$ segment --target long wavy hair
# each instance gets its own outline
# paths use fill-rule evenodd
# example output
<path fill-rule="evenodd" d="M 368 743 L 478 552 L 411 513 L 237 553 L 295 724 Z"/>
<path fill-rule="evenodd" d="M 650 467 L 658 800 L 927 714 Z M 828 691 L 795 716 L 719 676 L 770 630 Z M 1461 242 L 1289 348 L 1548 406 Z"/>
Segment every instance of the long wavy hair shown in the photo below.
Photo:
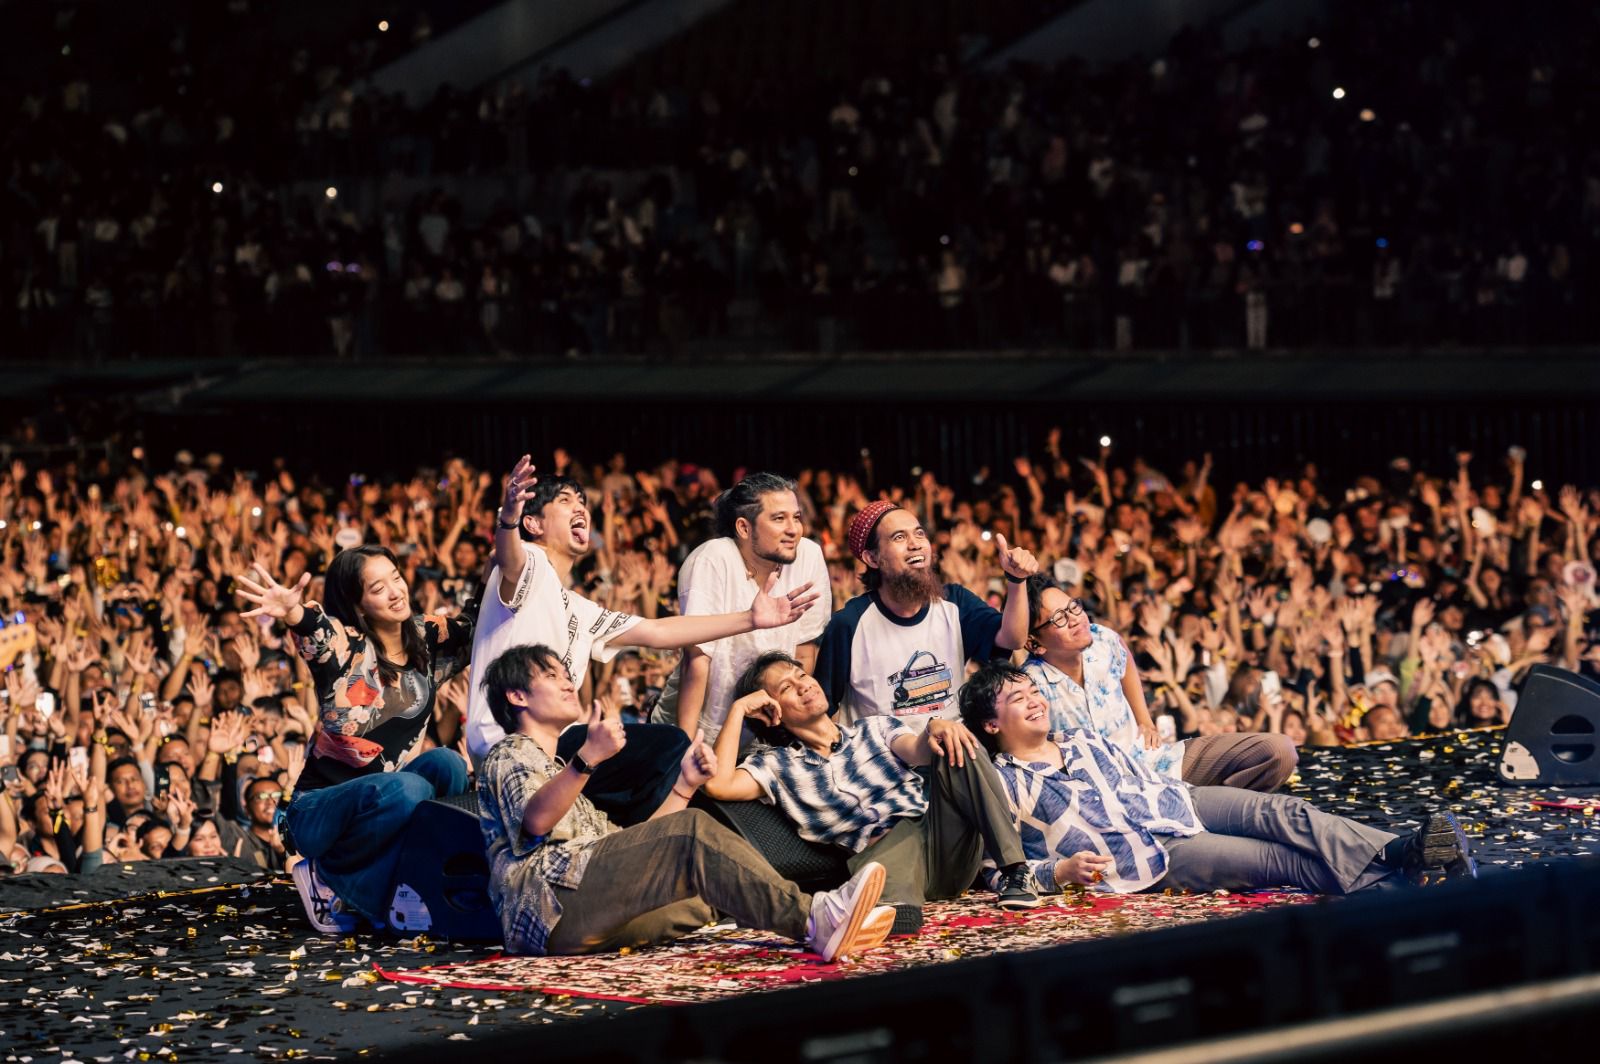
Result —
<path fill-rule="evenodd" d="M 333 558 L 325 576 L 324 608 L 329 615 L 365 638 L 372 648 L 381 682 L 386 685 L 396 684 L 402 667 L 387 658 L 368 618 L 360 607 L 365 585 L 364 571 L 369 559 L 382 558 L 401 569 L 395 557 L 385 546 L 367 545 L 342 551 Z M 414 613 L 400 628 L 408 667 L 427 670 L 429 662 L 428 648 Z"/>

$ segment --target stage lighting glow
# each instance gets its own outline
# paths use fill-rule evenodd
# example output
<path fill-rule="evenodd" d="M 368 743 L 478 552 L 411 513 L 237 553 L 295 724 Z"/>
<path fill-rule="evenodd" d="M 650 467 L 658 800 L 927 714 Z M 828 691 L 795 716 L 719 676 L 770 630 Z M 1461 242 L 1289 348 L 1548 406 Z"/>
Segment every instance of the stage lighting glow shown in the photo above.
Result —
<path fill-rule="evenodd" d="M 1112 438 L 1108 435 L 1102 435 L 1099 439 L 1099 445 L 1104 448 L 1112 446 Z"/>
<path fill-rule="evenodd" d="M 377 25 L 378 31 L 381 32 L 387 32 L 390 24 L 387 20 L 380 20 Z"/>
<path fill-rule="evenodd" d="M 329 201 L 336 199 L 338 195 L 338 191 L 336 187 L 332 186 L 328 186 L 325 190 L 325 196 Z"/>
<path fill-rule="evenodd" d="M 1314 50 L 1320 47 L 1321 42 L 1318 37 L 1313 36 L 1308 41 L 1308 47 Z"/>
<path fill-rule="evenodd" d="M 1543 481 L 1539 479 L 1536 479 L 1531 482 L 1531 489 L 1535 491 L 1540 491 L 1544 490 L 1544 486 Z"/>
<path fill-rule="evenodd" d="M 1332 97 L 1336 100 L 1341 100 L 1345 98 L 1346 94 L 1345 90 L 1341 87 L 1335 87 L 1332 91 Z"/>
<path fill-rule="evenodd" d="M 1289 232 L 1293 235 L 1300 235 L 1304 233 L 1304 228 L 1303 224 L 1299 222 L 1294 222 L 1289 227 Z"/>
<path fill-rule="evenodd" d="M 220 181 L 216 181 L 211 185 L 211 189 L 214 194 L 219 194 L 223 192 L 224 188 L 224 184 Z"/>
<path fill-rule="evenodd" d="M 251 513 L 253 517 L 258 518 L 262 517 L 262 509 L 259 507 L 252 507 Z"/>
<path fill-rule="evenodd" d="M 1363 122 L 1371 122 L 1375 120 L 1375 112 L 1369 108 L 1364 108 L 1359 113 L 1359 119 Z"/>
<path fill-rule="evenodd" d="M 1256 252 L 1263 250 L 1264 246 L 1263 242 L 1259 240 L 1251 240 L 1247 242 L 1246 246 L 1249 251 Z"/>

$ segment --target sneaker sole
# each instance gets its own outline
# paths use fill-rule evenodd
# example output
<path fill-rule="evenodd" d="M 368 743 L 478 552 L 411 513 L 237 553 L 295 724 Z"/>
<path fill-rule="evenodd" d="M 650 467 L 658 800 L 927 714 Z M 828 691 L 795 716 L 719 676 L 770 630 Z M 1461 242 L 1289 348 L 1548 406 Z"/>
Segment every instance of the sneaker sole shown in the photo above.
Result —
<path fill-rule="evenodd" d="M 825 962 L 831 962 L 848 955 L 854 946 L 863 924 L 876 906 L 885 881 L 886 872 L 882 866 L 874 864 L 866 873 L 848 919 L 835 929 L 820 954 Z"/>
<path fill-rule="evenodd" d="M 1441 868 L 1468 853 L 1468 844 L 1466 838 L 1453 814 L 1446 812 L 1430 814 L 1422 828 L 1422 863 L 1427 868 Z"/>
<path fill-rule="evenodd" d="M 290 871 L 310 924 L 319 933 L 330 935 L 351 933 L 357 926 L 356 920 L 346 917 L 342 918 L 345 922 L 338 922 L 340 918 L 320 919 L 316 912 L 316 904 L 313 900 L 317 893 L 312 878 L 313 873 L 309 861 L 303 859 Z"/>
<path fill-rule="evenodd" d="M 1015 898 L 1001 900 L 997 902 L 998 907 L 1005 911 L 1025 911 L 1039 908 L 1046 904 L 1044 899 L 1037 895 L 1030 899 L 1019 899 Z"/>
<path fill-rule="evenodd" d="M 852 955 L 869 951 L 882 945 L 894 931 L 897 915 L 895 907 L 891 905 L 880 905 L 871 910 L 862 923 L 851 950 Z"/>

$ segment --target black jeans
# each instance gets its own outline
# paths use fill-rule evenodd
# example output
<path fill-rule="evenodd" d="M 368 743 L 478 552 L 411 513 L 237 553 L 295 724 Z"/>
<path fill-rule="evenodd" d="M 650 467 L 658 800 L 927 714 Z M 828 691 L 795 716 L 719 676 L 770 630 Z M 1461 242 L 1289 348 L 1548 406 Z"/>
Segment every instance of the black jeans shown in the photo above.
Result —
<path fill-rule="evenodd" d="M 617 754 L 599 764 L 583 790 L 584 796 L 621 827 L 637 824 L 648 819 L 670 792 L 678 778 L 680 762 L 690 743 L 688 736 L 675 725 L 629 724 L 624 726 L 626 743 Z M 587 726 L 579 723 L 564 730 L 558 738 L 557 755 L 564 761 L 569 761 L 587 739 Z"/>

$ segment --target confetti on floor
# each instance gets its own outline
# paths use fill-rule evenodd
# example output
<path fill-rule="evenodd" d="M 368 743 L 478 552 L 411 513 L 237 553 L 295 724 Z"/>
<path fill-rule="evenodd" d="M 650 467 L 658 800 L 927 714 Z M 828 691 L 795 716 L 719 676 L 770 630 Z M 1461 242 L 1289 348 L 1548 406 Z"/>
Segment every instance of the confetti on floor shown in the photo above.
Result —
<path fill-rule="evenodd" d="M 83 904 L 83 897 L 62 893 L 74 908 L 0 915 L 0 1059 L 189 1061 L 241 1055 L 257 1059 L 347 1059 L 423 1042 L 469 1041 L 490 1030 L 622 1014 L 651 1005 L 529 990 L 476 990 L 390 981 L 377 975 L 485 961 L 496 949 L 371 934 L 325 939 L 310 933 L 293 886 L 279 882 L 137 898 L 112 904 Z M 1413 825 L 1432 805 L 1452 806 L 1474 837 L 1484 875 L 1532 861 L 1600 851 L 1596 817 L 1581 810 L 1600 799 L 1600 788 L 1503 788 L 1493 774 L 1504 733 L 1478 732 L 1348 750 L 1306 751 L 1292 791 L 1330 810 L 1385 826 Z M 869 964 L 932 963 L 938 950 L 1032 949 L 1045 928 L 1025 919 L 966 929 L 942 909 L 933 913 L 934 930 L 896 960 L 889 954 Z M 1138 932 L 1187 920 L 1230 916 L 1245 904 L 1240 898 L 1163 898 L 1149 896 L 1092 917 L 1102 929 Z M 772 949 L 763 981 L 839 978 L 786 948 Z M 751 949 L 751 933 L 724 932 L 706 941 L 704 949 Z M 636 966 L 664 963 L 672 947 L 613 960 Z M 680 999 L 698 1001 L 711 973 L 683 979 Z M 1579 809 L 1540 808 L 1535 802 L 1574 803 Z M 597 989 L 587 982 L 566 989 Z"/>
<path fill-rule="evenodd" d="M 893 938 L 881 948 L 850 961 L 830 964 L 780 936 L 725 926 L 706 930 L 671 944 L 618 955 L 583 957 L 504 957 L 411 971 L 379 971 L 387 979 L 414 985 L 499 991 L 519 990 L 639 1004 L 685 1004 L 827 980 L 865 976 L 1002 953 L 1039 949 L 1091 938 L 1130 933 L 1247 912 L 1267 906 L 1315 901 L 1312 896 L 1283 892 L 1236 895 L 1077 895 L 1029 912 L 1005 913 L 994 907 L 992 894 L 972 894 L 959 901 L 931 904 L 925 908 L 926 924 L 918 934 Z"/>

